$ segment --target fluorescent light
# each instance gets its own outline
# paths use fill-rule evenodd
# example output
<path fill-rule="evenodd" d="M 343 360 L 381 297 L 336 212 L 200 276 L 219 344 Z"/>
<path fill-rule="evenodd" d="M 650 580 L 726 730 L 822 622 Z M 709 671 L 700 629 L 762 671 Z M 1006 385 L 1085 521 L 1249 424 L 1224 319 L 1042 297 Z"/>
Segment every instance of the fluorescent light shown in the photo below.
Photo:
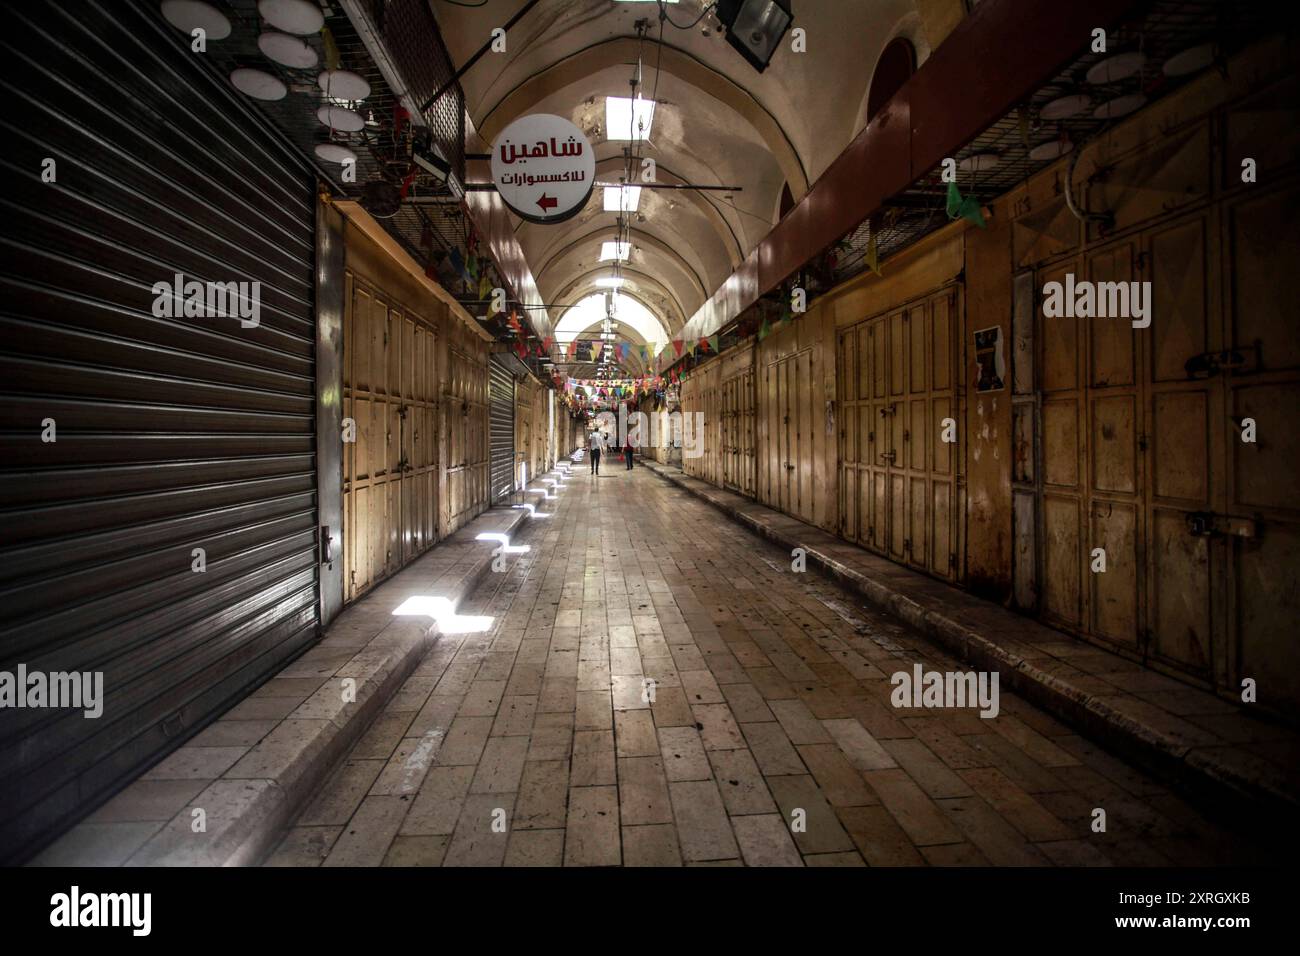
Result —
<path fill-rule="evenodd" d="M 627 97 L 618 97 L 606 96 L 606 139 L 611 140 L 636 140 L 647 139 L 650 134 L 655 102 L 638 96 L 635 101 Z"/>
<path fill-rule="evenodd" d="M 620 288 L 624 281 L 622 277 L 606 277 L 595 280 L 595 286 L 603 288 Z"/>
<path fill-rule="evenodd" d="M 630 253 L 630 242 L 622 241 L 623 242 L 606 241 L 601 243 L 600 261 L 604 261 L 616 259 L 621 260 L 628 260 Z"/>
<path fill-rule="evenodd" d="M 605 186 L 604 191 L 604 212 L 634 212 L 638 209 L 641 186 Z"/>

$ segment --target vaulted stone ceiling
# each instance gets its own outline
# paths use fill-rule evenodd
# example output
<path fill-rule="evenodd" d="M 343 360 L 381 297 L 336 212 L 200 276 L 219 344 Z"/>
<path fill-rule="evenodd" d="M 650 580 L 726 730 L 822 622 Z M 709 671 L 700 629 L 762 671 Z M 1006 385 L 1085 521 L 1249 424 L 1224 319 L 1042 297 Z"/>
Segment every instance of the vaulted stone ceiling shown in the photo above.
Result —
<path fill-rule="evenodd" d="M 657 100 L 650 136 L 640 154 L 656 160 L 659 183 L 735 186 L 735 191 L 644 190 L 632 224 L 632 257 L 624 265 L 625 291 L 655 313 L 668 337 L 674 334 L 778 220 L 783 187 L 796 202 L 863 126 L 869 81 L 879 52 L 896 36 L 908 37 L 923 60 L 929 50 L 924 23 L 933 20 L 932 6 L 953 1 L 917 0 L 792 0 L 794 24 L 806 31 L 807 53 L 793 53 L 788 33 L 765 72 L 759 74 L 726 41 L 712 15 L 685 30 L 664 23 L 661 51 L 658 4 L 615 0 L 543 0 L 508 31 L 505 53 L 488 53 L 461 78 L 470 118 L 477 132 L 468 151 L 487 152 L 494 137 L 518 116 L 544 111 L 566 117 L 586 132 L 597 153 L 597 182 L 617 182 L 624 171 L 623 140 L 610 139 L 605 128 L 605 96 L 627 96 L 639 55 L 642 66 L 641 96 Z M 597 290 L 596 280 L 611 275 L 610 262 L 599 263 L 600 242 L 615 239 L 616 213 L 604 211 L 599 187 L 581 213 L 564 223 L 543 225 L 514 220 L 515 232 L 545 302 L 573 305 Z M 430 0 L 454 62 L 463 65 L 527 0 L 489 0 L 476 8 Z M 684 0 L 666 7 L 671 20 L 684 26 L 699 18 L 707 3 L 703 0 Z M 643 41 L 637 37 L 637 20 L 651 23 Z M 560 310 L 551 308 L 552 321 L 561 322 Z"/>

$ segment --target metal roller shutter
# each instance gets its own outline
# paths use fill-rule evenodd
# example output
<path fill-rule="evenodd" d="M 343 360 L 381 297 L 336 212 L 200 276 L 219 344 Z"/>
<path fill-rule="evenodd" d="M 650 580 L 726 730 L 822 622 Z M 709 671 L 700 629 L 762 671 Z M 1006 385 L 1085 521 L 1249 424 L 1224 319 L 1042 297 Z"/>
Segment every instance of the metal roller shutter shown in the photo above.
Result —
<path fill-rule="evenodd" d="M 490 444 L 491 502 L 495 503 L 513 492 L 514 486 L 515 378 L 498 356 L 492 356 L 490 363 Z"/>
<path fill-rule="evenodd" d="M 314 178 L 309 167 L 269 131 L 151 4 L 89 3 L 12 5 L 3 36 L 6 146 L 0 283 L 0 671 L 103 672 L 103 712 L 94 720 L 71 708 L 0 710 L 0 857 L 19 858 L 189 736 L 314 640 L 318 619 L 317 528 L 314 421 Z M 260 283 L 260 317 L 255 327 L 235 317 L 157 317 L 155 287 L 180 273 L 187 281 Z M 44 159 L 55 161 L 55 182 L 42 182 Z M 196 570 L 196 549 L 204 549 L 207 569 Z"/>

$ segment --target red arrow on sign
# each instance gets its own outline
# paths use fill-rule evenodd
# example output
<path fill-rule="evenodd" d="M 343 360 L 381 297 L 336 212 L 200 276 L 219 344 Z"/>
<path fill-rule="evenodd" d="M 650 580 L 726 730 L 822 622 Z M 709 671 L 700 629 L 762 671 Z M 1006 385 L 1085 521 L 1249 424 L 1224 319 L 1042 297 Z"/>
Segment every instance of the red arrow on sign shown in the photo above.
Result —
<path fill-rule="evenodd" d="M 545 212 L 546 210 L 556 208 L 558 204 L 558 200 L 554 197 L 549 197 L 544 192 L 538 201 L 539 207 Z"/>

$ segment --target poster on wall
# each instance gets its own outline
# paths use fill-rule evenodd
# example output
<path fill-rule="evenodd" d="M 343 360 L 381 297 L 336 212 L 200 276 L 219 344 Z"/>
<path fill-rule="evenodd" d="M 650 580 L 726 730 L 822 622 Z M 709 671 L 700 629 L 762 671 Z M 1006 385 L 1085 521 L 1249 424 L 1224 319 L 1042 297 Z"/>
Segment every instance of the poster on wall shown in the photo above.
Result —
<path fill-rule="evenodd" d="M 975 389 L 979 392 L 997 391 L 1004 388 L 1005 374 L 1005 363 L 1001 327 L 993 327 L 974 332 L 975 347 L 976 377 Z"/>
<path fill-rule="evenodd" d="M 586 204 L 594 187 L 595 171 L 594 153 L 584 133 L 569 120 L 550 114 L 531 114 L 515 120 L 502 131 L 493 144 L 490 163 L 493 181 L 503 200 L 512 211 L 528 221 L 545 224 L 562 222 L 577 214 Z"/>

